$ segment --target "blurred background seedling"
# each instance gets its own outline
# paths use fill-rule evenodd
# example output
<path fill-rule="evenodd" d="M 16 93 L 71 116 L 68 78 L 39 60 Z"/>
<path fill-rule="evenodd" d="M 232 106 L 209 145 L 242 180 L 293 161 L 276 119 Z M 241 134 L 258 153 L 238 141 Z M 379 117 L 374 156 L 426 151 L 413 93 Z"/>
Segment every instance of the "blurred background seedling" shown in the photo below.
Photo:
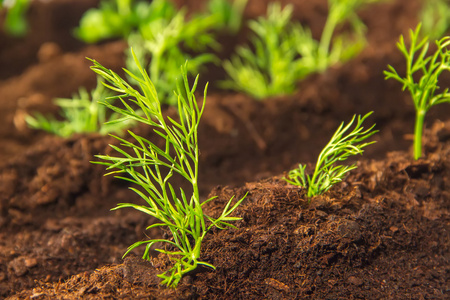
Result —
<path fill-rule="evenodd" d="M 69 137 L 76 133 L 92 133 L 96 132 L 105 135 L 109 133 L 115 133 L 119 134 L 126 128 L 133 126 L 134 122 L 130 120 L 119 120 L 119 115 L 116 113 L 109 113 L 104 105 L 99 102 L 104 101 L 110 102 L 114 101 L 111 97 L 113 94 L 103 85 L 103 81 L 98 78 L 96 88 L 89 93 L 84 87 L 80 88 L 78 94 L 75 94 L 72 99 L 64 98 L 59 98 L 55 100 L 55 104 L 60 107 L 62 120 L 59 120 L 51 116 L 45 116 L 37 112 L 33 116 L 27 115 L 24 119 L 30 128 L 42 130 L 63 137 Z M 112 121 L 118 121 L 114 123 L 106 123 Z"/>
<path fill-rule="evenodd" d="M 88 43 L 95 43 L 102 40 L 120 37 L 125 38 L 143 22 L 152 17 L 152 5 L 148 1 L 132 0 L 102 0 L 99 5 L 99 8 L 92 8 L 85 12 L 80 21 L 80 25 L 75 29 L 74 34 L 80 39 Z M 158 11 L 157 14 L 164 14 L 164 11 Z"/>
<path fill-rule="evenodd" d="M 449 88 L 441 88 L 439 85 L 439 78 L 444 71 L 450 71 L 450 37 L 447 36 L 435 41 L 436 49 L 432 55 L 429 54 L 430 43 L 428 37 L 421 37 L 421 24 L 419 23 L 415 30 L 410 30 L 409 35 L 409 48 L 406 44 L 402 34 L 397 46 L 405 58 L 406 64 L 406 73 L 403 78 L 391 65 L 388 65 L 388 70 L 384 70 L 385 79 L 394 79 L 402 83 L 402 90 L 409 90 L 415 107 L 416 112 L 413 149 L 414 153 L 414 159 L 419 159 L 422 155 L 422 138 L 424 122 L 426 114 L 432 106 L 443 103 L 450 103 L 450 97 Z"/>
<path fill-rule="evenodd" d="M 423 7 L 420 13 L 419 18 L 422 24 L 422 36 L 428 36 L 432 40 L 440 39 L 450 31 L 450 2 L 447 0 L 427 0 L 422 2 Z"/>
<path fill-rule="evenodd" d="M 323 72 L 331 66 L 348 60 L 354 57 L 362 50 L 366 43 L 366 28 L 356 12 L 359 8 L 369 3 L 377 2 L 377 0 L 328 0 L 329 12 L 320 40 L 315 40 L 312 36 L 310 29 L 292 21 L 293 5 L 286 5 L 283 9 L 278 2 L 270 3 L 265 17 L 249 21 L 249 26 L 254 35 L 251 41 L 251 46 L 241 46 L 236 49 L 237 54 L 223 64 L 224 68 L 228 74 L 229 79 L 223 82 L 223 87 L 247 93 L 257 99 L 293 93 L 299 80 L 314 72 Z M 336 33 L 336 29 L 345 24 L 350 24 L 351 31 Z"/>
<path fill-rule="evenodd" d="M 240 28 L 243 12 L 248 0 L 211 0 L 206 3 L 207 11 L 188 16 L 186 9 L 182 8 L 178 10 L 170 0 L 156 0 L 149 2 L 134 0 L 103 0 L 98 8 L 91 9 L 84 14 L 80 22 L 80 26 L 75 30 L 76 35 L 85 42 L 93 43 L 106 39 L 116 37 L 125 39 L 145 68 L 148 69 L 149 75 L 157 89 L 164 104 L 176 106 L 177 100 L 173 93 L 174 81 L 179 72 L 179 66 L 188 60 L 187 72 L 191 75 L 197 74 L 209 63 L 219 63 L 218 59 L 213 52 L 219 50 L 220 46 L 216 40 L 216 33 L 223 31 L 235 34 Z M 127 49 L 126 54 L 126 68 L 133 72 L 137 72 L 133 57 Z M 129 77 L 130 82 L 136 84 L 133 78 Z"/>
<path fill-rule="evenodd" d="M 21 37 L 27 34 L 28 28 L 28 23 L 26 18 L 26 14 L 31 0 L 0 0 L 0 11 L 4 10 L 6 15 L 3 26 L 5 32 L 13 36 Z"/>

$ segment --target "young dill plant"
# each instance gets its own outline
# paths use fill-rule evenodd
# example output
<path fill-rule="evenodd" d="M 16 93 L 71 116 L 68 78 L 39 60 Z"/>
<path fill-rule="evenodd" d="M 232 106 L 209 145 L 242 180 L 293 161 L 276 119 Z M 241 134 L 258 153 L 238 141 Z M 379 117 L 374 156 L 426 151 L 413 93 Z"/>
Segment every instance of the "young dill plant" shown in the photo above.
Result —
<path fill-rule="evenodd" d="M 373 113 L 371 112 L 362 117 L 354 115 L 352 119 L 344 128 L 344 123 L 341 123 L 329 142 L 321 152 L 317 160 L 314 171 L 312 175 L 306 174 L 306 165 L 299 165 L 299 168 L 290 171 L 287 178 L 284 178 L 288 183 L 305 188 L 307 188 L 307 195 L 309 198 L 326 192 L 335 184 L 342 181 L 346 174 L 350 171 L 356 168 L 356 164 L 348 165 L 336 165 L 336 163 L 344 161 L 350 156 L 363 153 L 363 148 L 371 144 L 375 143 L 375 141 L 364 143 L 362 142 L 379 131 L 373 129 L 375 124 L 365 131 L 362 123 Z M 348 132 L 351 128 L 356 119 L 356 124 L 352 130 Z"/>
<path fill-rule="evenodd" d="M 420 37 L 421 23 L 414 30 L 410 30 L 410 44 L 409 49 L 406 45 L 403 36 L 401 36 L 397 46 L 404 56 L 406 60 L 406 72 L 405 77 L 401 77 L 391 65 L 384 71 L 385 79 L 394 79 L 403 84 L 403 90 L 407 89 L 410 93 L 415 107 L 416 113 L 413 148 L 414 154 L 414 159 L 419 159 L 422 155 L 422 137 L 425 115 L 431 107 L 441 103 L 450 103 L 450 94 L 448 88 L 442 90 L 438 85 L 439 78 L 443 71 L 450 71 L 450 37 L 447 36 L 435 41 L 436 49 L 433 55 L 427 56 L 429 48 L 429 44 L 428 37 Z"/>
<path fill-rule="evenodd" d="M 252 39 L 252 47 L 244 46 L 237 47 L 237 55 L 234 55 L 230 60 L 223 63 L 224 68 L 230 78 L 222 83 L 223 87 L 247 93 L 257 99 L 263 99 L 272 96 L 292 93 L 295 88 L 295 82 L 302 77 L 304 71 L 302 67 L 299 63 L 299 59 L 295 49 L 295 37 L 292 33 L 291 17 L 293 9 L 293 5 L 288 5 L 282 8 L 279 2 L 270 3 L 267 10 L 267 16 L 249 21 L 249 27 L 255 34 Z"/>
<path fill-rule="evenodd" d="M 152 126 L 155 133 L 165 140 L 165 146 L 161 148 L 151 141 L 129 131 L 130 135 L 135 139 L 135 143 L 115 136 L 121 143 L 122 147 L 110 146 L 122 155 L 118 157 L 100 155 L 96 156 L 104 161 L 93 162 L 106 165 L 108 170 L 114 170 L 107 174 L 117 174 L 117 177 L 136 184 L 140 188 L 130 188 L 146 201 L 146 205 L 127 203 L 118 204 L 114 209 L 133 208 L 156 218 L 159 222 L 146 228 L 165 227 L 170 231 L 172 238 L 166 239 L 153 239 L 137 242 L 130 246 L 124 256 L 137 247 L 146 245 L 143 258 L 150 259 L 150 250 L 157 242 L 168 246 L 155 250 L 167 255 L 173 262 L 173 267 L 158 276 L 163 279 L 161 284 L 165 284 L 170 287 L 176 287 L 183 275 L 195 269 L 199 264 L 214 268 L 211 264 L 199 260 L 202 241 L 209 229 L 215 226 L 219 228 L 234 227 L 230 222 L 241 219 L 230 215 L 244 199 L 245 196 L 232 205 L 233 197 L 229 200 L 220 216 L 216 219 L 204 214 L 202 206 L 216 197 L 212 197 L 201 203 L 198 186 L 199 154 L 197 130 L 204 110 L 207 88 L 205 86 L 203 104 L 199 107 L 194 93 L 198 82 L 198 75 L 191 88 L 188 82 L 186 65 L 181 67 L 181 77 L 177 81 L 176 91 L 179 117 L 178 121 L 169 117 L 165 118 L 162 112 L 161 103 L 156 90 L 146 71 L 135 56 L 135 63 L 140 73 L 134 74 L 124 68 L 127 74 L 139 83 L 139 90 L 134 88 L 117 74 L 93 60 L 92 70 L 103 77 L 109 82 L 106 86 L 120 94 L 119 98 L 125 108 L 120 108 L 109 103 L 103 103 L 109 108 L 127 118 Z M 180 188 L 178 195 L 169 180 L 175 173 L 181 176 L 192 186 L 192 195 Z M 133 108 L 136 104 L 144 114 L 138 113 Z"/>
<path fill-rule="evenodd" d="M 89 93 L 84 87 L 80 88 L 78 94 L 73 95 L 71 99 L 61 98 L 55 99 L 55 104 L 61 108 L 61 115 L 64 120 L 58 120 L 51 117 L 46 117 L 41 114 L 37 113 L 33 116 L 27 115 L 25 120 L 30 128 L 43 130 L 62 137 L 69 137 L 76 133 L 90 133 L 97 132 L 103 135 L 107 134 L 111 132 L 120 133 L 126 128 L 130 127 L 135 123 L 130 120 L 123 120 L 119 122 L 109 123 L 104 123 L 110 121 L 119 119 L 118 113 L 108 114 L 105 106 L 99 103 L 102 101 L 113 101 L 111 92 L 103 85 L 102 80 L 98 76 L 96 88 Z"/>
<path fill-rule="evenodd" d="M 223 83 L 223 87 L 244 92 L 258 99 L 263 99 L 268 97 L 293 93 L 297 81 L 314 72 L 323 72 L 329 67 L 337 63 L 345 61 L 357 55 L 366 44 L 365 33 L 365 27 L 355 11 L 365 4 L 380 0 L 328 0 L 329 11 L 327 19 L 319 41 L 314 39 L 309 28 L 303 26 L 299 23 L 291 21 L 293 6 L 288 4 L 282 9 L 280 3 L 271 3 L 268 7 L 266 17 L 261 17 L 256 20 L 251 20 L 248 25 L 255 35 L 251 41 L 253 47 L 239 47 L 236 55 L 232 57 L 230 61 L 226 61 L 223 65 L 230 78 Z M 347 23 L 351 24 L 351 33 L 345 33 L 335 34 L 336 28 Z"/>

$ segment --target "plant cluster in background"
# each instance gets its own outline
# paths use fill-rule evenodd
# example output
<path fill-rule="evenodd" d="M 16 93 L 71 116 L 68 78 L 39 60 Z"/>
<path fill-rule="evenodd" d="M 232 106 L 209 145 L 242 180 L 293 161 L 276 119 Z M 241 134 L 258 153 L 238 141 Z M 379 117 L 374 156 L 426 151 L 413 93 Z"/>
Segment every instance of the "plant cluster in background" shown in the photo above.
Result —
<path fill-rule="evenodd" d="M 146 22 L 139 24 L 138 31 L 128 36 L 128 43 L 133 49 L 139 60 L 148 66 L 149 75 L 153 82 L 163 102 L 170 105 L 176 105 L 177 100 L 173 93 L 174 81 L 179 73 L 179 66 L 183 64 L 186 60 L 190 61 L 187 72 L 192 75 L 199 72 L 199 70 L 205 63 L 212 62 L 216 59 L 215 55 L 208 53 L 208 48 L 217 48 L 218 45 L 212 32 L 218 21 L 212 14 L 204 17 L 193 17 L 188 20 L 184 9 L 177 12 L 174 6 L 166 0 L 153 1 L 151 5 L 156 5 L 160 9 L 152 9 L 153 12 L 164 11 L 164 14 L 156 14 Z M 126 65 L 128 69 L 135 72 L 135 66 L 133 62 L 133 58 L 129 50 L 126 56 Z M 191 55 L 186 52 L 201 53 Z M 160 8 L 164 5 L 164 9 Z"/>
<path fill-rule="evenodd" d="M 107 115 L 106 107 L 98 102 L 101 101 L 114 101 L 109 97 L 113 95 L 104 86 L 102 80 L 98 79 L 96 88 L 89 93 L 85 88 L 80 88 L 78 94 L 74 95 L 72 99 L 66 99 L 60 98 L 55 100 L 56 105 L 62 109 L 61 115 L 64 120 L 58 120 L 51 117 L 46 117 L 41 114 L 37 113 L 33 116 L 28 115 L 25 120 L 31 128 L 44 130 L 53 134 L 63 137 L 68 137 L 76 133 L 90 133 L 97 132 L 104 135 L 112 132 L 119 133 L 124 129 L 134 125 L 130 120 L 123 120 L 113 123 L 104 123 L 107 122 L 116 121 L 120 119 L 117 113 Z"/>
<path fill-rule="evenodd" d="M 218 50 L 221 46 L 217 43 L 215 34 L 221 30 L 236 31 L 240 28 L 243 10 L 247 1 L 237 0 L 232 4 L 226 0 L 209 0 L 208 5 L 209 11 L 187 18 L 185 9 L 178 10 L 167 0 L 156 0 L 151 3 L 151 11 L 155 13 L 147 21 L 140 24 L 137 31 L 128 37 L 128 44 L 132 47 L 138 58 L 148 67 L 149 75 L 165 104 L 176 105 L 177 100 L 173 93 L 174 81 L 179 71 L 179 66 L 188 60 L 187 72 L 191 75 L 199 73 L 205 63 L 218 62 L 217 58 L 210 50 Z M 135 71 L 132 56 L 128 50 L 127 54 L 126 65 L 128 69 Z"/>
<path fill-rule="evenodd" d="M 422 24 L 422 35 L 427 36 L 432 40 L 439 39 L 445 35 L 450 29 L 450 2 L 447 0 L 428 0 L 423 2 L 423 6 L 419 18 Z"/>
<path fill-rule="evenodd" d="M 133 49 L 138 58 L 149 71 L 149 75 L 165 104 L 176 105 L 177 100 L 173 93 L 174 80 L 179 70 L 179 66 L 188 60 L 190 61 L 187 71 L 190 75 L 197 74 L 206 63 L 217 62 L 217 57 L 210 51 L 219 49 L 215 34 L 220 31 L 237 32 L 240 28 L 242 16 L 247 0 L 238 0 L 231 2 L 227 0 L 210 0 L 207 4 L 208 11 L 188 17 L 185 9 L 178 10 L 170 0 L 155 0 L 150 3 L 141 1 L 125 0 L 104 0 L 99 7 L 86 12 L 80 22 L 80 26 L 75 31 L 77 36 L 86 42 L 96 42 L 107 38 L 118 37 L 125 38 Z M 136 72 L 131 53 L 126 51 L 126 67 L 132 71 Z"/>
<path fill-rule="evenodd" d="M 407 89 L 410 93 L 415 107 L 416 113 L 414 136 L 414 158 L 417 159 L 422 156 L 422 135 L 425 116 L 429 109 L 433 106 L 442 103 L 450 103 L 450 94 L 448 88 L 441 89 L 439 85 L 439 78 L 443 71 L 450 71 L 450 37 L 447 36 L 435 41 L 436 47 L 435 53 L 428 57 L 429 41 L 427 37 L 420 38 L 421 23 L 414 30 L 410 30 L 410 42 L 409 49 L 406 45 L 403 36 L 401 36 L 397 46 L 404 56 L 406 61 L 406 72 L 405 77 L 401 77 L 395 69 L 389 65 L 388 70 L 384 71 L 386 79 L 392 78 L 403 84 L 403 90 Z"/>
<path fill-rule="evenodd" d="M 4 30 L 10 35 L 19 37 L 24 36 L 27 32 L 28 28 L 28 24 L 25 16 L 31 0 L 0 0 L 0 12 L 5 9 L 6 15 L 3 26 Z"/>
<path fill-rule="evenodd" d="M 350 156 L 363 153 L 363 148 L 375 142 L 362 143 L 363 141 L 374 134 L 379 131 L 373 129 L 375 125 L 372 125 L 369 129 L 365 130 L 361 123 L 372 114 L 372 112 L 360 117 L 355 115 L 349 123 L 344 128 L 344 123 L 341 123 L 329 142 L 321 152 L 317 160 L 312 176 L 306 173 L 306 165 L 300 164 L 298 168 L 290 171 L 287 178 L 284 178 L 288 183 L 305 188 L 307 188 L 307 196 L 311 197 L 322 194 L 329 190 L 335 184 L 342 181 L 347 172 L 356 168 L 356 163 L 348 166 L 342 165 L 336 165 L 336 163 L 344 161 Z M 354 129 L 347 133 L 353 125 L 355 119 L 357 120 Z"/>
<path fill-rule="evenodd" d="M 266 17 L 261 17 L 256 20 L 251 20 L 248 25 L 254 33 L 251 46 L 237 48 L 237 55 L 224 63 L 224 67 L 230 78 L 223 83 L 224 87 L 247 93 L 258 99 L 292 93 L 295 89 L 297 82 L 308 74 L 315 72 L 323 72 L 330 66 L 339 62 L 343 62 L 353 57 L 359 53 L 366 43 L 365 34 L 365 26 L 357 15 L 356 10 L 370 2 L 376 2 L 376 0 L 328 0 L 329 10 L 327 19 L 319 42 L 313 38 L 310 30 L 299 23 L 291 21 L 293 7 L 289 5 L 282 9 L 280 4 L 276 2 L 269 5 Z M 343 24 L 351 24 L 351 34 L 345 33 L 335 34 L 336 29 Z"/>
<path fill-rule="evenodd" d="M 168 255 L 174 263 L 169 270 L 157 276 L 163 279 L 162 283 L 175 288 L 183 275 L 193 270 L 200 264 L 214 268 L 211 264 L 199 260 L 202 241 L 209 230 L 215 226 L 219 228 L 235 227 L 228 222 L 240 219 L 229 216 L 243 200 L 245 196 L 231 207 L 233 197 L 229 200 L 220 216 L 216 219 L 204 214 L 201 207 L 216 197 L 213 197 L 201 203 L 199 194 L 198 183 L 199 152 L 197 131 L 204 108 L 206 95 L 206 86 L 204 92 L 203 106 L 199 107 L 194 94 L 197 86 L 198 75 L 192 87 L 188 84 L 186 64 L 181 69 L 181 76 L 177 81 L 177 101 L 179 116 L 179 121 L 163 116 L 160 99 L 154 85 L 136 57 L 134 57 L 138 73 L 124 71 L 138 83 L 140 90 L 135 89 L 118 75 L 95 61 L 92 69 L 110 83 L 105 85 L 121 95 L 116 97 L 121 101 L 125 108 L 120 108 L 104 101 L 104 105 L 125 117 L 154 127 L 154 131 L 165 140 L 165 147 L 161 148 L 154 143 L 129 131 L 130 135 L 136 140 L 136 144 L 117 137 L 123 147 L 131 149 L 131 154 L 117 146 L 111 146 L 123 156 L 119 157 L 100 155 L 96 156 L 104 161 L 94 163 L 106 165 L 110 169 L 116 169 L 108 174 L 127 174 L 116 176 L 135 184 L 142 189 L 132 188 L 148 205 L 141 205 L 126 203 L 119 204 L 115 209 L 130 207 L 145 213 L 161 221 L 146 228 L 165 227 L 170 231 L 172 239 L 154 239 L 137 242 L 130 246 L 126 254 L 138 246 L 146 245 L 143 259 L 150 259 L 150 249 L 156 243 L 162 243 L 168 247 L 155 250 Z M 192 188 L 192 194 L 187 194 L 181 187 L 178 194 L 169 181 L 174 173 L 184 178 Z M 129 103 L 139 106 L 143 114 L 137 113 Z"/>

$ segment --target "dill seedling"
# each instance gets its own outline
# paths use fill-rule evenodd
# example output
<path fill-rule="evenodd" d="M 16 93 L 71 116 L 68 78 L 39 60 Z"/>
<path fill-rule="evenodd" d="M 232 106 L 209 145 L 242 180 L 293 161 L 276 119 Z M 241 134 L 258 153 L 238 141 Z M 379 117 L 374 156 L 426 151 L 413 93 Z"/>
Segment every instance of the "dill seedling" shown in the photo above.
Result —
<path fill-rule="evenodd" d="M 299 165 L 299 168 L 289 171 L 288 178 L 284 178 L 288 183 L 308 189 L 307 196 L 311 197 L 325 193 L 335 184 L 342 181 L 346 174 L 350 171 L 356 168 L 356 163 L 348 166 L 335 164 L 345 160 L 350 156 L 363 153 L 363 148 L 375 142 L 361 143 L 366 139 L 379 131 L 373 129 L 375 124 L 365 131 L 362 125 L 365 119 L 369 117 L 372 112 L 363 116 L 355 115 L 349 123 L 344 128 L 344 123 L 341 123 L 329 142 L 320 153 L 316 163 L 313 175 L 306 174 L 306 165 Z M 352 126 L 356 119 L 356 125 L 350 132 L 346 134 Z"/>
<path fill-rule="evenodd" d="M 105 102 L 106 106 L 125 117 L 153 127 L 155 133 L 165 140 L 165 146 L 161 148 L 151 141 L 129 131 L 136 143 L 117 137 L 123 147 L 112 146 L 121 156 L 117 157 L 97 155 L 102 161 L 94 163 L 108 165 L 109 174 L 117 174 L 117 177 L 135 184 L 141 188 L 132 188 L 148 205 L 140 205 L 129 203 L 122 203 L 113 209 L 133 208 L 156 218 L 159 222 L 146 228 L 165 227 L 170 231 L 172 239 L 153 239 L 137 242 L 130 246 L 125 255 L 137 247 L 146 245 L 143 259 L 150 259 L 150 249 L 156 243 L 162 243 L 167 247 L 155 249 L 169 256 L 173 263 L 171 268 L 158 276 L 163 279 L 162 283 L 175 288 L 183 275 L 195 269 L 199 264 L 214 268 L 211 264 L 199 260 L 202 241 L 209 229 L 215 226 L 219 228 L 234 227 L 230 222 L 241 219 L 229 216 L 243 200 L 245 196 L 232 205 L 233 197 L 229 200 L 220 216 L 216 219 L 204 214 L 202 207 L 206 203 L 214 199 L 213 197 L 201 203 L 198 186 L 199 154 L 197 130 L 205 106 L 206 92 L 205 86 L 203 103 L 200 108 L 194 95 L 198 81 L 198 75 L 192 87 L 188 84 L 186 64 L 181 69 L 181 77 L 177 81 L 177 88 L 176 92 L 179 117 L 179 121 L 163 116 L 160 100 L 154 86 L 147 73 L 134 55 L 138 73 L 134 74 L 125 69 L 126 73 L 139 83 L 139 90 L 133 87 L 114 72 L 105 68 L 94 60 L 91 68 L 109 82 L 106 86 L 120 94 L 119 98 L 125 108 L 120 108 Z M 187 194 L 180 188 L 178 196 L 169 180 L 173 174 L 181 175 L 192 186 L 192 194 Z M 130 104 L 137 105 L 143 113 L 137 113 Z M 131 149 L 131 154 L 123 149 Z"/>
<path fill-rule="evenodd" d="M 98 103 L 106 101 L 110 102 L 112 94 L 104 86 L 101 79 L 97 78 L 97 87 L 89 93 L 84 87 L 80 88 L 78 94 L 73 95 L 71 99 L 61 98 L 55 99 L 55 104 L 61 108 L 61 115 L 64 120 L 58 120 L 52 117 L 46 117 L 38 113 L 26 116 L 25 120 L 31 128 L 43 130 L 62 137 L 69 137 L 76 133 L 90 133 L 97 132 L 103 135 L 110 133 L 110 132 L 119 133 L 124 129 L 132 126 L 134 123 L 128 120 L 112 123 L 106 123 L 119 118 L 118 114 L 114 113 L 108 116 L 105 105 Z"/>
<path fill-rule="evenodd" d="M 450 71 L 450 37 L 445 37 L 435 41 L 436 45 L 436 50 L 433 55 L 427 56 L 429 48 L 429 44 L 428 37 L 420 38 L 421 23 L 414 30 L 410 30 L 410 45 L 408 49 L 402 35 L 397 46 L 404 56 L 406 60 L 406 72 L 405 77 L 401 77 L 393 67 L 389 65 L 387 70 L 384 71 L 385 79 L 393 78 L 403 84 L 402 89 L 410 92 L 416 110 L 416 114 L 414 134 L 414 159 L 419 159 L 422 155 L 422 137 L 424 121 L 427 112 L 433 106 L 442 103 L 450 103 L 450 95 L 448 87 L 442 91 L 438 85 L 439 78 L 443 71 Z M 421 74 L 421 77 L 416 76 Z"/>
<path fill-rule="evenodd" d="M 244 92 L 258 99 L 293 93 L 299 80 L 314 72 L 323 72 L 329 67 L 340 62 L 344 62 L 358 54 L 366 44 L 365 34 L 366 28 L 355 12 L 363 5 L 379 0 L 329 0 L 329 13 L 319 42 L 313 38 L 310 29 L 301 25 L 300 23 L 291 21 L 293 6 L 288 4 L 282 9 L 280 3 L 276 2 L 269 5 L 266 16 L 249 22 L 249 27 L 254 33 L 251 47 L 238 47 L 237 54 L 223 64 L 224 68 L 230 78 L 223 83 L 222 87 Z M 342 33 L 336 34 L 336 29 L 347 22 L 351 25 L 351 33 Z"/>

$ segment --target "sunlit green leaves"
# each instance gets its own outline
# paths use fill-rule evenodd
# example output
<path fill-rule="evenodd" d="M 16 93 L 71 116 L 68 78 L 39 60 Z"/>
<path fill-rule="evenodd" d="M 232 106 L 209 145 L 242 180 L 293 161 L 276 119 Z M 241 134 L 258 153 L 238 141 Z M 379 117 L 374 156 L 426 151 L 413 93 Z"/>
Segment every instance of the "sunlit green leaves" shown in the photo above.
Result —
<path fill-rule="evenodd" d="M 401 36 L 397 46 L 404 56 L 406 61 L 406 73 L 403 78 L 392 66 L 388 65 L 388 70 L 384 71 L 385 79 L 394 79 L 403 84 L 403 90 L 407 89 L 410 93 L 416 110 L 416 120 L 414 136 L 414 158 L 417 159 L 421 157 L 422 153 L 422 134 L 425 115 L 432 106 L 442 103 L 450 103 L 450 94 L 448 88 L 441 89 L 439 85 L 439 78 L 442 73 L 450 70 L 450 37 L 445 37 L 436 41 L 436 51 L 430 56 L 428 56 L 429 44 L 428 38 L 420 36 L 421 24 L 419 24 L 415 30 L 410 30 L 409 36 L 410 40 L 409 48 L 407 47 L 403 36 Z"/>
<path fill-rule="evenodd" d="M 346 160 L 346 159 L 351 156 L 363 153 L 363 148 L 375 142 L 362 142 L 377 132 L 377 130 L 373 130 L 374 124 L 368 129 L 364 130 L 362 123 L 373 113 L 369 113 L 361 117 L 355 115 L 347 125 L 341 124 L 336 131 L 329 142 L 321 152 L 316 163 L 315 169 L 312 176 L 306 173 L 306 165 L 299 165 L 299 168 L 290 171 L 287 178 L 284 178 L 288 183 L 308 189 L 307 196 L 311 197 L 322 194 L 329 190 L 335 184 L 342 181 L 346 174 L 350 171 L 356 168 L 356 164 L 348 165 L 342 165 L 336 164 Z M 356 124 L 352 130 L 348 132 L 352 126 L 356 119 Z"/>
<path fill-rule="evenodd" d="M 93 60 L 92 70 L 107 80 L 106 86 L 122 95 L 116 97 L 123 103 L 121 108 L 105 101 L 105 105 L 125 118 L 141 122 L 153 127 L 155 133 L 165 141 L 164 147 L 159 146 L 154 142 L 129 131 L 134 143 L 123 138 L 115 137 L 121 142 L 121 146 L 112 146 L 121 156 L 97 155 L 102 160 L 93 163 L 107 165 L 109 173 L 129 182 L 136 184 L 139 188 L 130 188 L 146 201 L 146 205 L 127 203 L 118 204 L 114 209 L 133 208 L 156 218 L 159 222 L 146 228 L 165 227 L 170 232 L 171 238 L 139 241 L 130 246 L 125 255 L 136 248 L 145 245 L 143 259 L 150 259 L 150 251 L 156 243 L 166 245 L 155 250 L 169 256 L 173 263 L 171 268 L 159 276 L 163 284 L 175 288 L 184 274 L 193 270 L 200 264 L 214 268 L 210 263 L 199 261 L 201 244 L 208 230 L 214 226 L 219 228 L 234 227 L 230 222 L 240 219 L 229 216 L 243 200 L 245 196 L 232 205 L 233 197 L 228 202 L 219 218 L 213 218 L 203 213 L 202 206 L 214 198 L 210 198 L 201 204 L 198 187 L 198 176 L 199 154 L 197 131 L 205 103 L 200 108 L 194 95 L 198 82 L 198 76 L 190 87 L 187 76 L 187 63 L 181 67 L 181 76 L 177 76 L 175 91 L 179 115 L 178 120 L 163 116 L 161 106 L 162 102 L 148 74 L 132 51 L 137 72 L 125 71 L 139 85 L 135 89 L 117 74 Z M 182 188 L 176 191 L 170 180 L 174 174 L 178 174 L 188 182 L 192 188 L 192 194 L 187 194 Z M 136 105 L 141 113 L 137 113 Z M 204 92 L 205 100 L 207 87 Z"/>
<path fill-rule="evenodd" d="M 320 39 L 315 41 L 309 29 L 297 22 L 291 22 L 293 5 L 286 5 L 283 9 L 278 2 L 271 3 L 268 8 L 266 16 L 248 22 L 254 34 L 251 46 L 240 46 L 237 50 L 237 54 L 228 61 L 224 61 L 223 65 L 230 78 L 223 83 L 224 87 L 249 94 L 257 99 L 263 99 L 268 97 L 286 94 L 290 94 L 295 91 L 297 82 L 309 74 L 316 72 L 322 72 L 332 65 L 348 60 L 358 54 L 365 45 L 365 27 L 355 11 L 365 4 L 376 0 L 354 0 L 350 1 L 336 0 L 329 0 L 329 14 Z M 335 34 L 337 27 L 347 23 L 351 24 L 351 31 Z"/>

